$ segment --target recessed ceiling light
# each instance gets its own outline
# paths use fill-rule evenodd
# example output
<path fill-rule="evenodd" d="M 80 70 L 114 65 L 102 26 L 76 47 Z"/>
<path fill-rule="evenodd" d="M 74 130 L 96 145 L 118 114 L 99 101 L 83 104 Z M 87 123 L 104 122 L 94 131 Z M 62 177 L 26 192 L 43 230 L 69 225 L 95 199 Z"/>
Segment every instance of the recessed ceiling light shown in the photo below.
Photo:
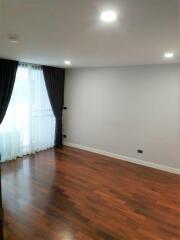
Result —
<path fill-rule="evenodd" d="M 103 11 L 100 16 L 101 21 L 108 23 L 114 22 L 117 18 L 117 13 L 116 12 L 111 10 L 106 10 L 108 11 Z"/>
<path fill-rule="evenodd" d="M 65 60 L 64 63 L 66 65 L 71 65 L 71 61 L 69 60 Z"/>
<path fill-rule="evenodd" d="M 165 58 L 170 59 L 174 57 L 174 53 L 172 52 L 166 52 L 164 55 Z"/>
<path fill-rule="evenodd" d="M 9 36 L 8 34 L 8 39 L 11 43 L 15 43 L 15 44 L 19 43 L 19 39 L 17 35 L 14 35 L 10 34 Z"/>

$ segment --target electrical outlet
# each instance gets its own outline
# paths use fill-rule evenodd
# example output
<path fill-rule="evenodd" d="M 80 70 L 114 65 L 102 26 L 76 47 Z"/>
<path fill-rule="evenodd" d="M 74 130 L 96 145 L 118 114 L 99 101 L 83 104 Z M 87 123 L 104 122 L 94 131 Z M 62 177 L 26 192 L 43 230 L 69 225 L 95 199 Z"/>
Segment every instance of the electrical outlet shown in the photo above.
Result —
<path fill-rule="evenodd" d="M 142 154 L 143 154 L 143 150 L 139 149 L 138 148 L 137 153 Z"/>

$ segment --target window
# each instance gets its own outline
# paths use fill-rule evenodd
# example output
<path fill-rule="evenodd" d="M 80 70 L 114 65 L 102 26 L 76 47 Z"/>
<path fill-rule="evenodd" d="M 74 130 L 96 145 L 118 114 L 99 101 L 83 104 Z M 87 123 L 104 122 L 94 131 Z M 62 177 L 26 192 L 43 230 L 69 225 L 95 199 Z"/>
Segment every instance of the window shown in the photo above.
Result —
<path fill-rule="evenodd" d="M 6 115 L 0 128 L 0 142 L 1 160 L 3 161 L 10 160 L 23 155 L 28 154 L 47 149 L 48 148 L 53 147 L 54 143 L 55 124 L 55 120 L 49 100 L 46 88 L 44 79 L 43 72 L 40 66 L 30 65 L 24 64 L 20 64 L 17 71 L 15 83 L 11 99 L 7 110 Z"/>

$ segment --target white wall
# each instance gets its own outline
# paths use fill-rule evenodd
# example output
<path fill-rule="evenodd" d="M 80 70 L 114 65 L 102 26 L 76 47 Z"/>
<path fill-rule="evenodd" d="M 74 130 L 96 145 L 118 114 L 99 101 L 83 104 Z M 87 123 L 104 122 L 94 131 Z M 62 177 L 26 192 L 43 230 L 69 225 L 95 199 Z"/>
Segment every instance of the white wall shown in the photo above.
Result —
<path fill-rule="evenodd" d="M 102 68 L 70 69 L 66 71 L 65 96 L 65 104 L 68 108 L 64 117 L 64 130 L 67 135 L 67 142 L 81 145 L 121 155 L 175 168 L 180 169 L 180 64 L 167 65 L 142 66 L 134 67 Z M 143 149 L 144 154 L 138 154 L 136 149 Z"/>

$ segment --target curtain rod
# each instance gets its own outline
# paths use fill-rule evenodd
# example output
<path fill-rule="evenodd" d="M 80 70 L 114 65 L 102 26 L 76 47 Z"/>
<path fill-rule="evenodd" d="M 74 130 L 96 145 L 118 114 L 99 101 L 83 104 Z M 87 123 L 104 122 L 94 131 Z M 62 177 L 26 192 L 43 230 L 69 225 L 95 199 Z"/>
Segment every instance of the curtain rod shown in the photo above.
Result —
<path fill-rule="evenodd" d="M 18 61 L 18 63 L 30 65 L 39 66 L 43 66 L 41 67 L 46 66 L 54 68 L 63 69 L 65 70 L 66 69 L 62 67 L 49 65 L 43 64 L 32 63 L 30 62 L 20 61 L 16 59 L 12 59 L 1 57 L 0 58 L 1 59 L 7 60 Z"/>

